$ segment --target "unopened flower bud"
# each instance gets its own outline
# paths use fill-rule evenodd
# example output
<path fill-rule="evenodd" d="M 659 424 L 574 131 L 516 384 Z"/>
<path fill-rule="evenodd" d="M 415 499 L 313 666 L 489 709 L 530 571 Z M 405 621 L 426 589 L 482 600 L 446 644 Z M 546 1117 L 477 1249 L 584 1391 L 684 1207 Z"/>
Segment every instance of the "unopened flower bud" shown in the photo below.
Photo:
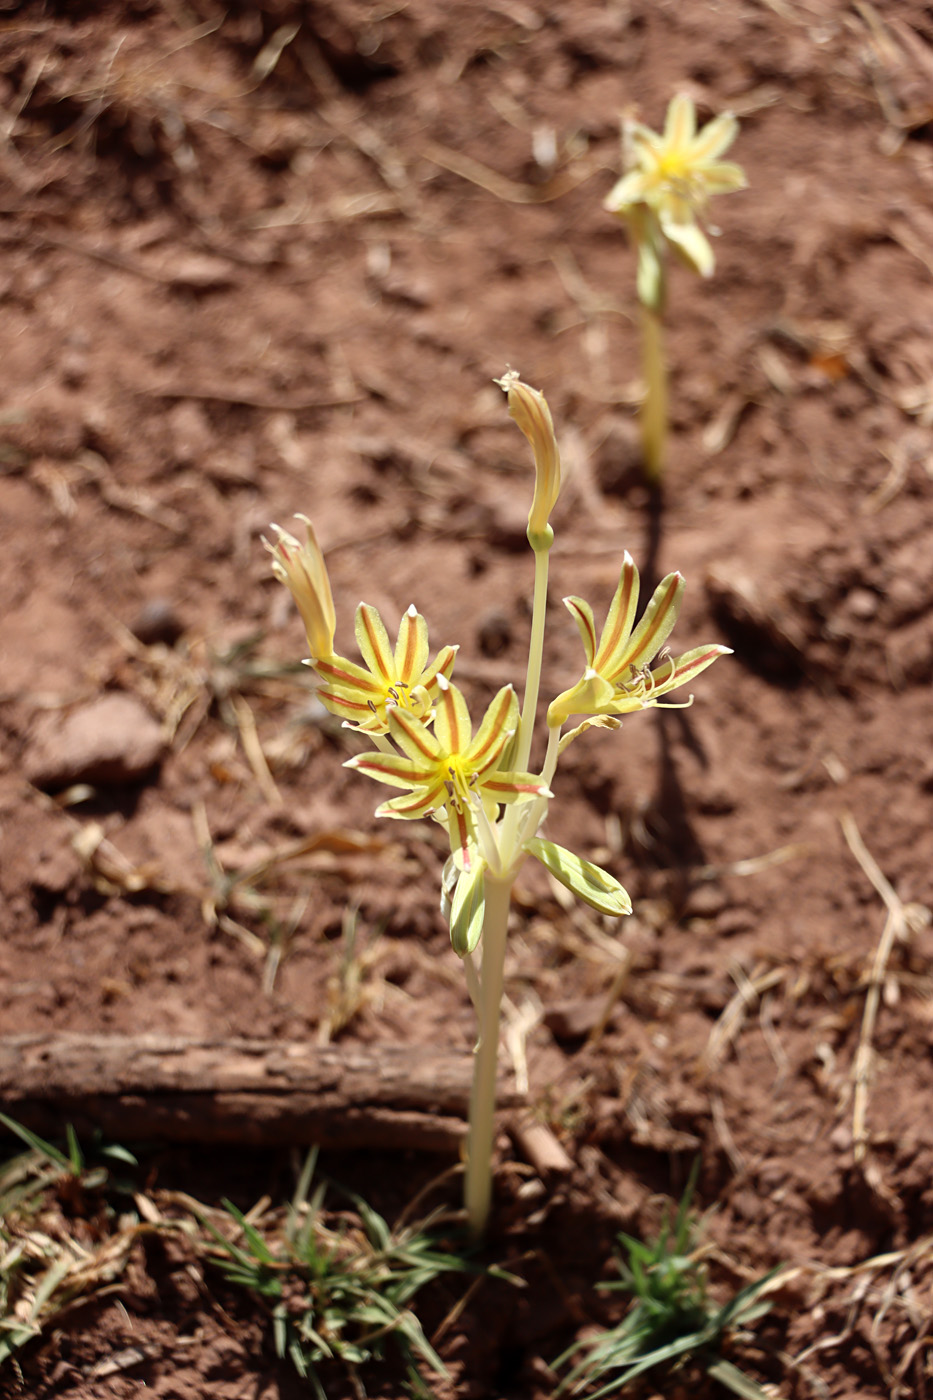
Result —
<path fill-rule="evenodd" d="M 560 457 L 551 415 L 544 395 L 522 382 L 516 372 L 510 371 L 500 380 L 496 381 L 507 394 L 510 414 L 532 446 L 535 461 L 536 475 L 534 495 L 528 522 L 528 538 L 534 550 L 548 549 L 553 539 L 553 532 L 549 524 L 549 517 L 560 492 Z"/>
<path fill-rule="evenodd" d="M 324 660 L 333 656 L 336 619 L 330 584 L 324 560 L 310 521 L 303 514 L 297 516 L 306 526 L 307 538 L 304 544 L 277 525 L 272 526 L 277 535 L 275 542 L 262 541 L 273 557 L 272 569 L 277 578 L 289 588 L 297 605 L 305 627 L 312 660 Z"/>

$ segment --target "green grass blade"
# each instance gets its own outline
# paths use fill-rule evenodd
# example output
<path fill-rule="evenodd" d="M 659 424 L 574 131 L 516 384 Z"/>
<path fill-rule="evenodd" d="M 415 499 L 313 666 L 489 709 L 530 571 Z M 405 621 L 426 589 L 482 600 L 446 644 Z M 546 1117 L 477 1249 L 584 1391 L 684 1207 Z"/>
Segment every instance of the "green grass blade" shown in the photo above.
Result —
<path fill-rule="evenodd" d="M 57 1148 L 4 1114 L 0 1111 L 0 1123 L 30 1147 L 37 1151 L 60 1167 L 70 1170 L 71 1164 L 68 1157 Z"/>
<path fill-rule="evenodd" d="M 278 1262 L 270 1250 L 262 1234 L 249 1222 L 241 1211 L 226 1198 L 223 1198 L 222 1203 L 225 1208 L 241 1228 L 256 1260 L 263 1264 L 274 1265 Z"/>

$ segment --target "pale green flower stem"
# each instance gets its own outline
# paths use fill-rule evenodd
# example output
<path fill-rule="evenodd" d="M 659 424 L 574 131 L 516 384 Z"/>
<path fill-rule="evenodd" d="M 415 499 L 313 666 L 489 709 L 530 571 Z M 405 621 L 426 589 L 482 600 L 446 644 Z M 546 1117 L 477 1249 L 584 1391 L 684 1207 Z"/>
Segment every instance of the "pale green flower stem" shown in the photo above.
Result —
<path fill-rule="evenodd" d="M 543 653 L 550 542 L 534 550 L 535 570 L 532 621 L 524 697 L 516 751 L 509 765 L 519 771 L 528 771 L 539 692 Z M 516 854 L 516 841 L 521 815 L 520 803 L 510 805 L 504 819 L 500 849 L 501 868 L 507 871 Z"/>
<path fill-rule="evenodd" d="M 643 368 L 646 390 L 641 412 L 643 455 L 643 465 L 646 478 L 652 484 L 659 484 L 663 476 L 668 423 L 668 396 L 667 373 L 664 355 L 662 322 L 659 311 L 642 304 L 642 338 Z"/>
<path fill-rule="evenodd" d="M 500 1021 L 509 912 L 512 888 L 523 860 L 521 842 L 534 834 L 522 817 L 527 804 L 511 803 L 498 830 L 499 870 L 487 869 L 484 879 L 485 898 L 482 940 L 482 960 L 478 989 L 471 987 L 471 995 L 478 1004 L 479 1040 L 475 1056 L 467 1148 L 465 1203 L 470 1229 L 477 1238 L 484 1233 L 490 1212 Z M 510 765 L 522 772 L 528 768 L 541 677 L 550 540 L 535 550 L 534 600 L 525 691 L 516 753 Z M 534 806 L 539 810 L 538 823 L 546 809 L 546 800 L 536 799 Z M 556 743 L 551 772 L 556 759 Z"/>
<path fill-rule="evenodd" d="M 485 881 L 485 905 L 482 941 L 483 948 L 479 995 L 480 1038 L 475 1057 L 471 1098 L 465 1186 L 465 1203 L 470 1229 L 475 1237 L 480 1237 L 485 1231 L 490 1209 L 492 1185 L 492 1165 L 500 1020 L 509 911 L 514 874 L 505 880 L 486 874 Z"/>
<path fill-rule="evenodd" d="M 513 766 L 520 771 L 526 771 L 529 762 L 540 684 L 543 650 L 550 543 L 534 550 L 535 564 L 534 591 L 532 621 L 525 689 L 518 746 Z"/>

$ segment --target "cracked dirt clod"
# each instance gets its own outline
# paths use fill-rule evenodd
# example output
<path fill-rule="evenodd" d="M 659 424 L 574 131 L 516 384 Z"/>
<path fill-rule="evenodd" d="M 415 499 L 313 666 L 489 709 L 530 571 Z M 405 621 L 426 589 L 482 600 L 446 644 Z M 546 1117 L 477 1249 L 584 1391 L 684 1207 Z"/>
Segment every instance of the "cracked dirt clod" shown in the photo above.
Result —
<path fill-rule="evenodd" d="M 131 783 L 140 779 L 157 766 L 166 749 L 160 727 L 140 702 L 127 694 L 107 694 L 67 714 L 59 712 L 42 714 L 35 723 L 29 738 L 24 767 L 28 781 L 41 788 L 58 788 L 80 781 L 95 783 Z"/>

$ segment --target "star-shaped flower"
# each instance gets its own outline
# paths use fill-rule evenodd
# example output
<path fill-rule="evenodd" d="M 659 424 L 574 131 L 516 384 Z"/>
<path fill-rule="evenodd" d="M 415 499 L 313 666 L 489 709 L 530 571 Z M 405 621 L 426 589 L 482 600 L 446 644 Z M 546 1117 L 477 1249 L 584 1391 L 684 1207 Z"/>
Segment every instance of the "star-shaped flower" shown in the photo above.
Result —
<path fill-rule="evenodd" d="M 677 254 L 700 275 L 710 277 L 714 267 L 714 255 L 708 240 L 696 221 L 711 196 L 744 188 L 747 182 L 741 166 L 718 159 L 735 139 L 739 123 L 731 113 L 720 114 L 697 133 L 695 107 L 689 95 L 677 94 L 669 105 L 663 135 L 639 123 L 632 123 L 627 132 L 627 143 L 631 151 L 631 166 L 604 202 L 607 210 L 633 222 L 639 245 L 653 242 L 651 235 L 659 230 Z"/>
<path fill-rule="evenodd" d="M 349 728 L 384 735 L 389 729 L 389 715 L 393 709 L 401 709 L 422 720 L 430 721 L 438 694 L 439 680 L 449 678 L 455 662 L 457 646 L 445 646 L 429 666 L 428 630 L 425 620 L 412 604 L 403 616 L 394 650 L 378 611 L 371 605 L 360 603 L 356 616 L 356 638 L 365 667 L 336 655 L 314 661 L 314 668 L 326 684 L 318 692 L 318 697 L 330 712 L 343 718 Z"/>
<path fill-rule="evenodd" d="M 670 573 L 658 586 L 638 626 L 633 629 L 639 594 L 639 573 L 630 554 L 626 551 L 620 578 L 605 625 L 598 641 L 592 609 L 583 599 L 574 596 L 563 599 L 578 625 L 584 647 L 587 668 L 577 684 L 557 697 L 549 707 L 547 721 L 551 728 L 560 727 L 571 715 L 614 716 L 656 706 L 660 697 L 689 682 L 720 656 L 731 652 L 729 648 L 713 644 L 693 649 L 676 658 L 664 654 L 653 670 L 649 665 L 660 653 L 676 622 L 685 586 L 681 573 Z"/>
<path fill-rule="evenodd" d="M 551 794 L 544 783 L 532 773 L 503 770 L 499 765 L 518 722 L 518 701 L 512 686 L 505 686 L 492 700 L 474 737 L 467 705 L 460 690 L 443 676 L 437 676 L 438 695 L 432 731 L 410 711 L 398 707 L 388 709 L 389 735 L 402 752 L 395 754 L 380 751 L 361 754 L 349 760 L 345 766 L 362 771 L 378 781 L 407 790 L 404 794 L 379 806 L 375 815 L 403 819 L 423 818 L 444 808 L 449 822 L 452 850 L 462 868 L 470 869 L 476 856 L 475 825 L 481 809 L 486 819 L 495 820 L 499 805 Z"/>

